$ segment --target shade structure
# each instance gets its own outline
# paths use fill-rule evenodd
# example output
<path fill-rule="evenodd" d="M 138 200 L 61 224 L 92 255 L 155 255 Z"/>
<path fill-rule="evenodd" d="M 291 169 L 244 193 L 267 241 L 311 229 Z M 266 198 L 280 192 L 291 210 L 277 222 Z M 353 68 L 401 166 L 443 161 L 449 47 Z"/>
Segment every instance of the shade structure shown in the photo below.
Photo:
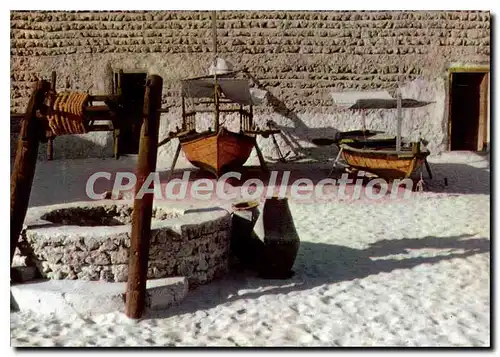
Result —
<path fill-rule="evenodd" d="M 250 83 L 248 79 L 244 78 L 235 78 L 239 71 L 218 74 L 216 80 L 213 75 L 182 80 L 181 85 L 182 96 L 186 98 L 198 98 L 196 99 L 208 98 L 212 99 L 214 96 L 215 85 L 216 83 L 223 96 L 235 103 L 243 105 L 257 105 L 265 103 L 265 99 L 267 95 L 267 91 L 250 87 Z"/>
<path fill-rule="evenodd" d="M 331 96 L 334 101 L 336 106 L 346 109 L 356 110 L 377 109 L 397 109 L 397 99 L 392 97 L 388 91 L 346 91 L 344 92 L 331 92 Z M 414 108 L 426 106 L 432 102 L 419 101 L 414 99 L 405 98 L 401 100 L 401 108 Z"/>

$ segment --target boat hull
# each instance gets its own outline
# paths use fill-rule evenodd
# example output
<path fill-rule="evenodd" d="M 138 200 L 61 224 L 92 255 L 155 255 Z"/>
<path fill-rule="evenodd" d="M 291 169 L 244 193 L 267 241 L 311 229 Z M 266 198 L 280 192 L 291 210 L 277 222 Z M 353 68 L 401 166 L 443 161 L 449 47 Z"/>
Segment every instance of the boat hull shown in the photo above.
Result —
<path fill-rule="evenodd" d="M 181 146 L 186 156 L 190 163 L 199 168 L 212 173 L 217 177 L 231 171 L 240 169 L 248 159 L 256 142 L 256 137 L 232 132 L 223 128 L 217 132 L 212 132 L 200 133 L 179 138 Z"/>
<path fill-rule="evenodd" d="M 408 178 L 419 169 L 424 163 L 426 158 L 429 154 L 428 150 L 414 153 L 410 150 L 399 152 L 395 150 L 386 150 L 358 149 L 342 143 L 342 159 L 351 167 L 360 170 L 372 173 L 380 177 L 388 180 Z"/>

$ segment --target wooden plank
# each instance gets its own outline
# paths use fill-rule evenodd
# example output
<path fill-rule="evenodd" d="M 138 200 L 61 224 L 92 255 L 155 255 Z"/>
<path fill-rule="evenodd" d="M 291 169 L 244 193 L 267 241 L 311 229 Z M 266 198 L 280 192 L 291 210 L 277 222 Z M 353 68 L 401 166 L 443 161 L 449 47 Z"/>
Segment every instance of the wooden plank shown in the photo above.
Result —
<path fill-rule="evenodd" d="M 113 101 L 118 100 L 121 98 L 117 95 L 113 95 L 115 94 L 111 95 L 90 95 L 89 98 L 90 101 L 104 101 L 111 100 Z"/>
<path fill-rule="evenodd" d="M 15 161 L 13 171 L 11 177 L 11 205 L 10 209 L 11 225 L 11 233 L 10 262 L 12 263 L 13 256 L 21 233 L 28 206 L 36 164 L 40 137 L 42 136 L 40 122 L 36 117 L 36 110 L 41 107 L 47 92 L 50 88 L 50 83 L 46 81 L 38 81 L 35 85 L 28 103 L 26 113 L 22 125 L 18 140 Z"/>
<path fill-rule="evenodd" d="M 487 133 L 488 111 L 488 95 L 489 77 L 489 73 L 485 73 L 480 85 L 480 111 L 479 116 L 478 137 L 477 150 L 480 151 L 484 150 L 486 148 L 487 140 Z"/>
<path fill-rule="evenodd" d="M 106 105 L 96 105 L 92 106 L 87 106 L 85 109 L 85 115 L 99 115 L 107 113 L 111 112 L 110 111 L 109 107 Z"/>
<path fill-rule="evenodd" d="M 129 259 L 128 279 L 126 297 L 126 307 L 125 312 L 128 317 L 136 319 L 141 317 L 144 309 L 148 264 L 148 258 L 154 193 L 147 193 L 141 198 L 135 198 L 133 207 L 131 241 Z M 160 114 L 158 110 L 161 105 L 161 98 L 163 81 L 161 77 L 154 75 L 148 78 L 146 86 L 144 105 L 144 115 L 142 124 L 137 167 L 136 173 L 137 181 L 135 192 L 137 194 L 150 174 L 156 170 L 158 135 L 158 125 Z"/>
<path fill-rule="evenodd" d="M 451 135 L 452 133 L 452 111 L 453 83 L 453 72 L 450 71 L 448 75 L 448 146 L 448 150 L 451 151 L 452 139 Z"/>

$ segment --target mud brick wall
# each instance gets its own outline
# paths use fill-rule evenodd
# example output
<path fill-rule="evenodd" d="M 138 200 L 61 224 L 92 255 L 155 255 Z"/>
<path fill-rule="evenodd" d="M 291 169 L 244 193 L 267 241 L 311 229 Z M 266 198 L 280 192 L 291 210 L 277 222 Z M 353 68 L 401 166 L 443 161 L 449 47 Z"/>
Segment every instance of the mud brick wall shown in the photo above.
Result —
<path fill-rule="evenodd" d="M 284 135 L 278 140 L 284 151 L 293 151 L 296 155 L 321 159 L 331 154 L 311 146 L 310 139 L 322 135 L 332 135 L 335 131 L 360 128 L 360 114 L 336 110 L 329 95 L 331 90 L 394 89 L 400 82 L 405 84 L 404 94 L 415 99 L 434 101 L 430 106 L 405 112 L 403 134 L 409 137 L 420 136 L 429 141 L 430 150 L 438 152 L 446 147 L 447 133 L 447 67 L 453 64 L 488 64 L 490 55 L 490 12 L 461 11 L 457 12 L 364 12 L 360 11 L 338 12 L 231 11 L 218 13 L 218 49 L 221 56 L 239 68 L 246 67 L 265 85 L 274 98 L 271 104 L 256 109 L 257 123 L 263 125 L 269 119 L 273 120 L 283 129 Z M 11 12 L 11 111 L 22 111 L 27 103 L 30 85 L 39 77 L 48 77 L 53 69 L 58 72 L 57 87 L 84 90 L 94 93 L 109 93 L 111 89 L 111 74 L 114 70 L 137 71 L 160 74 L 164 80 L 163 105 L 174 107 L 163 122 L 161 131 L 164 135 L 180 123 L 179 79 L 206 74 L 212 58 L 212 44 L 210 12 L 194 12 L 155 11 L 151 12 Z M 100 133 L 84 137 L 56 138 L 55 157 L 111 156 L 110 134 Z M 367 115 L 367 128 L 395 131 L 395 111 L 372 111 Z M 259 140 L 266 156 L 276 157 L 271 140 Z M 170 143 L 160 150 L 160 158 L 169 161 L 175 148 Z"/>

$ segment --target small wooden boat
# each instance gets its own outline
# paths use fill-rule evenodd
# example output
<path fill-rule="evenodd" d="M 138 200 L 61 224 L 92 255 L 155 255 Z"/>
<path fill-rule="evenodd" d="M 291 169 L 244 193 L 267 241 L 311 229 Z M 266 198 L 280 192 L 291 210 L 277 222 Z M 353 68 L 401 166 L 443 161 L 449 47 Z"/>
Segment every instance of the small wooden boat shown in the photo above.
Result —
<path fill-rule="evenodd" d="M 174 138 L 179 138 L 179 144 L 175 153 L 170 173 L 172 174 L 181 149 L 184 151 L 186 157 L 194 166 L 212 173 L 217 177 L 230 171 L 240 169 L 245 163 L 255 147 L 262 169 L 267 170 L 263 156 L 256 142 L 256 136 L 261 134 L 264 138 L 281 131 L 279 130 L 260 130 L 253 121 L 253 106 L 261 101 L 260 96 L 265 96 L 265 91 L 251 88 L 247 70 L 232 71 L 224 60 L 217 57 L 216 15 L 213 11 L 212 18 L 212 25 L 214 45 L 214 61 L 210 75 L 187 79 L 181 81 L 182 119 L 182 127 L 170 133 L 167 138 L 159 143 L 159 147 Z M 197 132 L 197 114 L 213 113 L 213 126 L 203 132 Z M 239 132 L 231 131 L 222 125 L 231 118 L 226 117 L 222 124 L 220 118 L 226 114 L 239 116 Z M 191 108 L 186 108 L 189 103 Z"/>
<path fill-rule="evenodd" d="M 211 172 L 217 177 L 225 173 L 241 168 L 245 163 L 249 157 L 256 143 L 256 136 L 251 136 L 240 133 L 234 133 L 223 127 L 217 132 L 207 132 L 179 137 L 181 147 L 190 163 L 199 168 Z"/>
<path fill-rule="evenodd" d="M 427 150 L 420 150 L 420 143 L 412 143 L 412 147 L 402 147 L 400 151 L 397 151 L 394 146 L 390 147 L 368 148 L 357 148 L 349 144 L 344 144 L 341 144 L 341 152 L 342 158 L 351 168 L 372 173 L 382 178 L 389 180 L 408 178 L 414 174 L 426 162 L 426 158 L 431 153 Z"/>
<path fill-rule="evenodd" d="M 338 133 L 336 143 L 340 150 L 331 172 L 333 171 L 340 158 L 351 168 L 372 173 L 382 178 L 389 180 L 406 178 L 411 177 L 424 163 L 431 179 L 432 175 L 426 158 L 430 153 L 427 149 L 421 150 L 420 141 L 404 143 L 401 134 L 402 108 L 414 108 L 426 105 L 430 102 L 422 102 L 411 99 L 402 99 L 400 90 L 398 88 L 396 100 L 387 91 L 365 92 L 332 93 L 335 102 L 339 105 L 352 110 L 361 110 L 365 128 L 365 111 L 369 109 L 397 109 L 397 133 L 396 137 L 379 132 L 364 129 Z"/>

